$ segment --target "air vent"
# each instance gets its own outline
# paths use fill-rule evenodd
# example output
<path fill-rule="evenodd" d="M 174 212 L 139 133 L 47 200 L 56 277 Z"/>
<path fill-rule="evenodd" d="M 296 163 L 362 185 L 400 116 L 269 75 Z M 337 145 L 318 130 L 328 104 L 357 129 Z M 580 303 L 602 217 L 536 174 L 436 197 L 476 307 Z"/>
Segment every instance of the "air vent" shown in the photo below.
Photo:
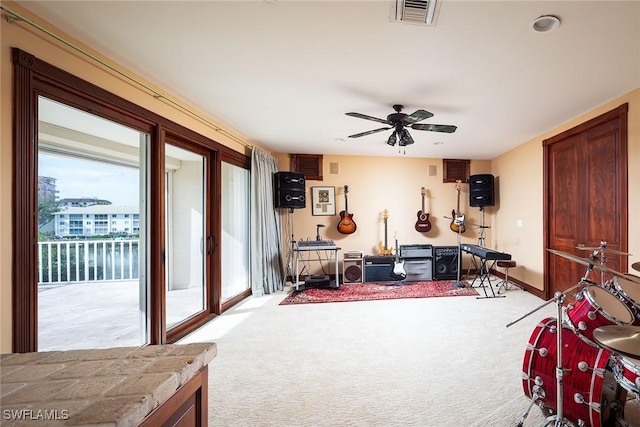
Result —
<path fill-rule="evenodd" d="M 435 26 L 439 10 L 440 0 L 395 0 L 392 4 L 390 17 L 392 22 L 401 22 L 409 24 L 428 26 Z"/>
<path fill-rule="evenodd" d="M 323 181 L 323 156 L 314 154 L 290 154 L 290 167 L 291 171 L 304 174 L 307 180 L 314 180 Z"/>

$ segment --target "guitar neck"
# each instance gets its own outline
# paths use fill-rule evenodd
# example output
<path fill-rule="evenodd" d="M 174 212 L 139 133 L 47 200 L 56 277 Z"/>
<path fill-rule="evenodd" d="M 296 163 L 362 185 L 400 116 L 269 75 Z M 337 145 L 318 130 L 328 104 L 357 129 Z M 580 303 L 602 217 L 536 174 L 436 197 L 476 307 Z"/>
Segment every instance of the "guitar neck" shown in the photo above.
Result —
<path fill-rule="evenodd" d="M 388 249 L 387 229 L 387 220 L 385 217 L 384 222 L 384 231 L 385 235 L 384 240 L 385 241 L 384 248 L 385 250 Z"/>

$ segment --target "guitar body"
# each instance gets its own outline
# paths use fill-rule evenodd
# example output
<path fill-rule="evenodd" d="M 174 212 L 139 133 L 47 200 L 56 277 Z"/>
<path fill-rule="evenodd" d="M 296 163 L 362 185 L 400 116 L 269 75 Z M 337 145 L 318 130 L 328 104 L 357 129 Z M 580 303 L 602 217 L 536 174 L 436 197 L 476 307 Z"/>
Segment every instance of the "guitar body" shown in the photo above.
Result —
<path fill-rule="evenodd" d="M 380 255 L 384 256 L 388 255 L 392 255 L 393 249 L 391 248 L 385 248 L 383 242 L 381 241 L 379 241 L 378 246 L 380 253 Z"/>
<path fill-rule="evenodd" d="M 353 214 L 350 214 L 344 211 L 340 211 L 340 216 L 341 218 L 337 226 L 337 230 L 342 234 L 351 234 L 355 232 L 357 228 L 357 226 L 353 220 Z"/>
<path fill-rule="evenodd" d="M 431 230 L 432 226 L 429 220 L 429 213 L 425 213 L 421 210 L 417 212 L 417 220 L 415 224 L 415 230 L 419 232 L 427 232 Z"/>
<path fill-rule="evenodd" d="M 406 277 L 406 272 L 404 268 L 404 261 L 394 261 L 394 266 L 390 274 L 390 276 L 393 280 L 400 281 L 405 279 Z"/>
<path fill-rule="evenodd" d="M 353 220 L 353 214 L 348 213 L 348 198 L 347 200 L 348 186 L 346 185 L 344 186 L 345 198 L 345 209 L 339 213 L 341 219 L 338 224 L 337 227 L 338 232 L 342 234 L 351 234 L 355 232 L 357 228 L 356 224 Z"/>
<path fill-rule="evenodd" d="M 459 233 L 463 233 L 466 231 L 465 220 L 465 215 L 460 212 L 460 189 L 461 179 L 456 182 L 457 197 L 458 195 L 457 205 L 457 209 L 452 210 L 452 220 L 450 225 L 450 229 L 454 232 Z"/>
<path fill-rule="evenodd" d="M 465 221 L 465 215 L 463 214 L 459 216 L 456 215 L 456 211 L 454 209 L 452 212 L 452 218 L 453 218 L 450 225 L 450 229 L 454 232 L 458 233 L 463 233 L 466 231 L 466 227 L 464 223 Z"/>
<path fill-rule="evenodd" d="M 431 230 L 431 224 L 429 220 L 429 213 L 426 212 L 425 205 L 425 198 L 426 190 L 423 186 L 421 189 L 422 201 L 422 208 L 417 214 L 417 220 L 415 224 L 415 229 L 416 231 L 425 233 Z"/>

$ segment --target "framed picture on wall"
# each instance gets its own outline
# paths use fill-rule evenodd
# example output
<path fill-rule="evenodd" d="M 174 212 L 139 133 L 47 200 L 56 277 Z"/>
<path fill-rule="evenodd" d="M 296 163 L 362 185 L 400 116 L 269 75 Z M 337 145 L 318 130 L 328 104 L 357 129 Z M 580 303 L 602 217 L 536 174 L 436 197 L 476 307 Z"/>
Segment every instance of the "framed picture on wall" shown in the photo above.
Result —
<path fill-rule="evenodd" d="M 335 197 L 335 187 L 331 186 L 324 186 L 320 187 L 311 187 L 312 205 L 311 203 L 312 211 L 312 215 L 317 216 L 327 216 L 336 214 Z"/>

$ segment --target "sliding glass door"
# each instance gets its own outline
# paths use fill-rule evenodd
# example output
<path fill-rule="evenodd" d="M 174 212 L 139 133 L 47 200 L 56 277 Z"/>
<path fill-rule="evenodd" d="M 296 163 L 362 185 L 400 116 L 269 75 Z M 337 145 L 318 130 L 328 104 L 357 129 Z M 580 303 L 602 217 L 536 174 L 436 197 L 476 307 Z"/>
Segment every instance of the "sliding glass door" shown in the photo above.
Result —
<path fill-rule="evenodd" d="M 147 242 L 145 206 L 147 187 L 145 160 L 149 135 L 43 97 L 38 98 L 38 241 L 37 247 L 38 285 L 38 351 L 142 345 L 148 342 L 148 285 L 144 253 Z"/>
<path fill-rule="evenodd" d="M 175 342 L 228 307 L 251 293 L 248 284 L 248 182 L 250 159 L 245 155 L 51 65 L 26 52 L 13 47 L 14 83 L 13 179 L 12 252 L 15 264 L 12 276 L 13 352 L 25 352 L 82 348 L 98 348 Z"/>
<path fill-rule="evenodd" d="M 249 244 L 250 222 L 249 218 L 250 200 L 249 194 L 250 176 L 249 170 L 223 161 L 222 166 L 222 295 L 222 304 L 250 289 L 249 273 L 250 265 L 250 249 Z"/>
<path fill-rule="evenodd" d="M 166 325 L 170 328 L 202 312 L 207 306 L 206 301 L 207 293 L 205 280 L 206 276 L 206 258 L 211 249 L 206 227 L 208 214 L 207 199 L 207 161 L 206 154 L 191 151 L 172 144 L 165 144 L 166 186 L 165 190 L 166 246 L 165 264 L 166 268 Z"/>

